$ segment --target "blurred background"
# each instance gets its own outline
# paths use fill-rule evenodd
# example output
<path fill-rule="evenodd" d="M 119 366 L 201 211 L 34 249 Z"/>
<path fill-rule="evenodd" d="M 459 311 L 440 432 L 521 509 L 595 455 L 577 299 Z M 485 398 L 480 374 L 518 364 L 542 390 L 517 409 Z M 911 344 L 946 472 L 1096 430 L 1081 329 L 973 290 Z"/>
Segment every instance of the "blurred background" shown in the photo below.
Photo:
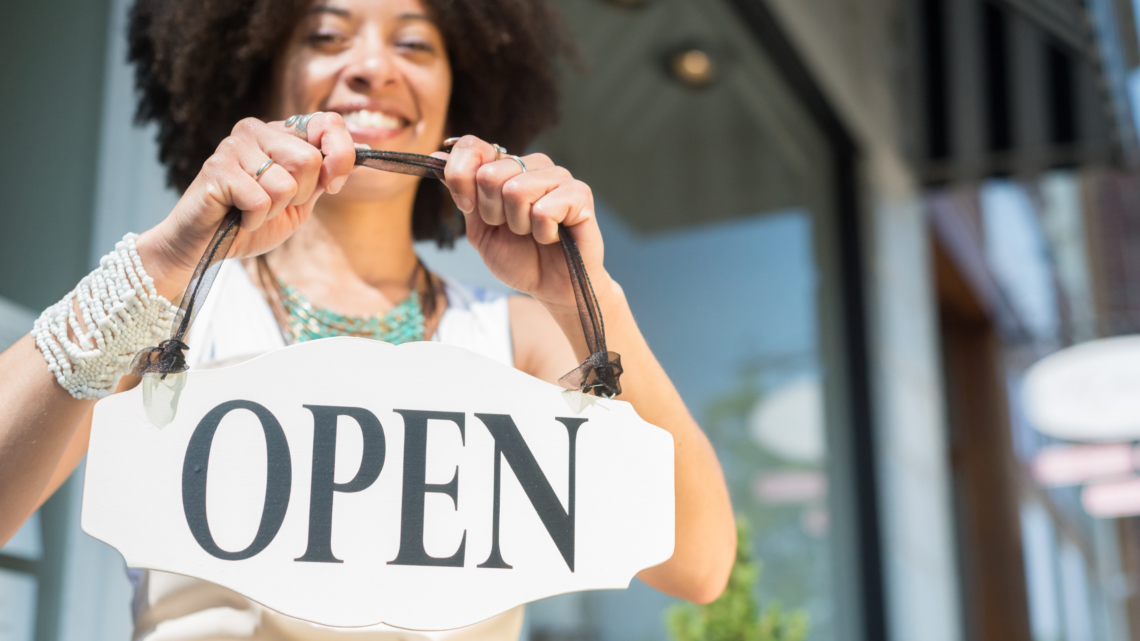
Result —
<path fill-rule="evenodd" d="M 689 609 L 635 581 L 629 590 L 565 595 L 529 607 L 525 640 L 762 639 L 773 641 L 1140 640 L 1140 456 L 1140 349 L 1125 336 L 1140 333 L 1140 51 L 1134 0 L 559 0 L 583 53 L 582 72 L 567 73 L 563 123 L 536 145 L 592 186 L 598 199 L 610 272 L 622 283 L 648 340 L 718 449 L 746 533 L 726 598 L 753 608 L 742 617 L 717 608 Z M 132 73 L 125 63 L 126 0 L 46 0 L 5 4 L 0 30 L 3 143 L 0 166 L 0 349 L 28 332 L 37 313 L 64 295 L 126 231 L 144 231 L 167 214 L 178 196 L 165 187 L 151 131 L 134 127 Z M 79 530 L 82 468 L 0 552 L 0 641 L 110 641 L 130 638 L 130 590 L 119 554 Z M 498 287 L 469 246 L 450 252 L 421 247 L 428 266 L 453 278 Z"/>

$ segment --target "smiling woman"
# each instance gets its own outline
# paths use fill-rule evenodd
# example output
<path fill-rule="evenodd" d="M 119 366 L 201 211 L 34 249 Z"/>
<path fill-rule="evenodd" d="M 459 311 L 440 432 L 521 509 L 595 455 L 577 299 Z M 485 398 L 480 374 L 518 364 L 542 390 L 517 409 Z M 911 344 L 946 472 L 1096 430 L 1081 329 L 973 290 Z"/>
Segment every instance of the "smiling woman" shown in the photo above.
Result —
<path fill-rule="evenodd" d="M 130 56 L 136 67 L 136 82 L 142 94 L 138 109 L 138 119 L 158 122 L 161 160 L 167 165 L 170 184 L 184 191 L 236 122 L 247 116 L 283 119 L 289 115 L 275 101 L 287 79 L 282 66 L 302 63 L 292 53 L 317 64 L 353 50 L 352 43 L 368 36 L 368 26 L 344 6 L 301 0 L 188 3 L 142 0 L 133 9 L 130 33 Z M 470 133 L 517 151 L 558 120 L 558 93 L 553 59 L 574 52 L 555 9 L 546 2 L 520 0 L 468 3 L 427 0 L 422 8 L 414 2 L 395 33 L 370 35 L 401 38 L 391 43 L 422 59 L 443 59 L 451 78 L 447 108 L 447 135 Z M 434 239 L 446 246 L 462 229 L 462 218 L 449 215 L 454 211 L 440 185 L 428 180 L 420 184 L 413 224 L 417 240 Z M 341 106 L 350 127 L 388 129 L 382 119 L 406 120 L 408 115 L 369 107 L 367 94 L 349 92 L 344 98 L 358 102 Z M 319 105 L 324 110 L 337 110 L 335 105 Z"/>
<path fill-rule="evenodd" d="M 332 0 L 323 2 L 260 0 L 140 0 L 131 14 L 130 51 L 140 92 L 139 119 L 158 122 L 161 157 L 182 197 L 163 222 L 139 236 L 128 235 L 72 293 L 43 313 L 34 330 L 0 357 L 0 483 L 0 544 L 68 477 L 88 447 L 93 400 L 138 383 L 124 375 L 133 355 L 169 330 L 171 301 L 180 297 L 220 222 L 233 207 L 241 210 L 241 229 L 188 338 L 190 368 L 222 367 L 297 342 L 347 334 L 395 342 L 429 340 L 458 345 L 552 383 L 590 355 L 559 239 L 560 226 L 576 241 L 606 323 L 606 342 L 623 360 L 622 395 L 645 420 L 670 432 L 675 443 L 675 554 L 638 577 L 662 592 L 704 603 L 715 598 L 725 585 L 735 550 L 735 528 L 718 459 L 636 326 L 622 288 L 607 274 L 591 190 L 544 155 L 504 156 L 503 145 L 518 151 L 558 116 L 554 60 L 568 49 L 555 11 L 544 1 Z M 339 632 L 289 619 L 213 584 L 156 572 L 135 572 L 136 639 L 256 638 L 260 639 L 413 638 L 412 634 L 383 627 Z M 523 296 L 507 297 L 438 278 L 416 256 L 413 240 L 433 239 L 444 246 L 462 231 L 493 275 Z M 355 168 L 355 146 L 438 156 L 446 162 L 443 182 Z M 471 628 L 428 635 L 422 638 L 514 640 L 521 626 L 521 609 Z M 452 135 L 461 136 L 447 154 L 439 150 Z"/>

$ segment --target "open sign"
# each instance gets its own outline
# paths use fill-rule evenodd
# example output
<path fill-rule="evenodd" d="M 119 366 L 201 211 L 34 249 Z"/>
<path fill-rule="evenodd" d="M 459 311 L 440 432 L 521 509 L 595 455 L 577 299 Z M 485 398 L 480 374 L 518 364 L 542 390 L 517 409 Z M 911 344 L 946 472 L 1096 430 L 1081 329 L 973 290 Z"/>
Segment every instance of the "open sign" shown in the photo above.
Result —
<path fill-rule="evenodd" d="M 364 339 L 336 338 L 295 345 L 230 368 L 188 372 L 171 423 L 159 428 L 148 418 L 141 388 L 106 399 L 96 405 L 88 460 L 83 512 L 83 530 L 120 550 L 129 565 L 189 575 L 226 586 L 287 615 L 330 626 L 390 625 L 412 629 L 441 630 L 473 624 L 526 602 L 569 591 L 626 587 L 636 572 L 669 559 L 674 535 L 673 442 L 670 434 L 643 421 L 627 403 L 605 399 L 579 405 L 573 394 L 466 350 L 437 343 L 413 343 L 398 347 Z"/>

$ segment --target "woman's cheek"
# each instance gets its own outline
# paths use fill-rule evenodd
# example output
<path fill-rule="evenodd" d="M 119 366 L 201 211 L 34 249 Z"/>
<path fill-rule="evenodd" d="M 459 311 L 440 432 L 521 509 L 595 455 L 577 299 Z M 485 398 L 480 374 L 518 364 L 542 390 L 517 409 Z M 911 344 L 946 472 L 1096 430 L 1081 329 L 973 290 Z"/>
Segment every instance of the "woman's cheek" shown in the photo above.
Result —
<path fill-rule="evenodd" d="M 309 73 L 306 80 L 307 93 L 306 112 L 322 110 L 326 107 L 336 85 L 336 78 L 335 73 L 323 69 Z"/>
<path fill-rule="evenodd" d="M 288 115 L 318 111 L 331 94 L 331 90 L 335 84 L 335 66 L 330 61 L 303 55 L 298 55 L 285 71 L 284 86 Z"/>
<path fill-rule="evenodd" d="M 432 67 L 430 71 L 421 75 L 418 83 L 421 88 L 421 93 L 426 99 L 421 102 L 424 117 L 420 120 L 421 134 L 429 138 L 437 138 L 442 141 L 445 127 L 451 94 L 451 76 L 450 69 L 446 62 Z M 438 150 L 438 141 L 431 151 Z"/>

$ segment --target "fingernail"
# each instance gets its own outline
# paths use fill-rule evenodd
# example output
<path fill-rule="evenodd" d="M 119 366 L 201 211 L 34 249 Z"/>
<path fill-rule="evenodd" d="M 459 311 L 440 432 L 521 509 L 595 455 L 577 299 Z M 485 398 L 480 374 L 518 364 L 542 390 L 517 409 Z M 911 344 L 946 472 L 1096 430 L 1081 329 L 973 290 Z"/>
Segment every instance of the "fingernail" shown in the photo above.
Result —
<path fill-rule="evenodd" d="M 369 144 L 363 143 L 354 143 L 354 147 L 358 149 L 365 149 L 370 150 L 372 149 Z"/>
<path fill-rule="evenodd" d="M 338 193 L 343 187 L 347 180 L 348 176 L 346 175 L 333 179 L 330 183 L 327 189 L 328 192 L 334 194 Z"/>
<path fill-rule="evenodd" d="M 473 209 L 473 205 L 470 199 L 461 195 L 453 195 L 453 200 L 458 208 L 464 213 L 470 213 Z"/>

